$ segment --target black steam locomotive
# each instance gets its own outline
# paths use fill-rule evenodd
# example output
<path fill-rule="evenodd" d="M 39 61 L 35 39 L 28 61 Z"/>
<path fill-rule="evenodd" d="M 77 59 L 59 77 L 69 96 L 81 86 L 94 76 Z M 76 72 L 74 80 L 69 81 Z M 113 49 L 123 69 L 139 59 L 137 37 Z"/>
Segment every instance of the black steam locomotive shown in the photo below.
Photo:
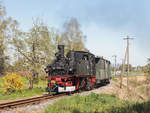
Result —
<path fill-rule="evenodd" d="M 110 67 L 110 61 L 106 60 L 102 58 L 95 57 L 92 53 L 83 51 L 69 51 L 65 58 L 64 51 L 64 45 L 58 45 L 58 52 L 55 54 L 56 58 L 54 61 L 45 68 L 46 73 L 48 73 L 48 83 L 47 92 L 58 92 L 56 93 L 63 92 L 71 92 L 79 90 L 89 90 L 96 86 L 97 84 L 104 83 L 109 83 L 109 79 L 111 78 Z"/>

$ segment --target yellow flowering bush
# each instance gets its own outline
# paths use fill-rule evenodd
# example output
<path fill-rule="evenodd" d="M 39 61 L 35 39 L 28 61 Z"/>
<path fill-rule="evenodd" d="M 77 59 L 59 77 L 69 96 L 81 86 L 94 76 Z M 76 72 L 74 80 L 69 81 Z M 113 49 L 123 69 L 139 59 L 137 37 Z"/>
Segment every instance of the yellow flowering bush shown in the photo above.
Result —
<path fill-rule="evenodd" d="M 3 89 L 4 93 L 19 92 L 23 89 L 23 83 L 22 78 L 19 74 L 13 73 L 8 73 L 7 75 L 2 78 L 3 82 Z"/>

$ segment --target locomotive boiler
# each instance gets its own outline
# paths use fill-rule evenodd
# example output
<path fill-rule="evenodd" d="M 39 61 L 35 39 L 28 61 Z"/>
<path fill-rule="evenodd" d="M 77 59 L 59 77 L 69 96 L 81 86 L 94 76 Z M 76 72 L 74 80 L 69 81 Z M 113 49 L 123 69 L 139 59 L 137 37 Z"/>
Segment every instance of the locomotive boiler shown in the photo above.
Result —
<path fill-rule="evenodd" d="M 64 52 L 64 45 L 58 45 L 58 51 L 55 55 L 55 60 L 45 68 L 46 73 L 48 73 L 48 86 L 46 89 L 47 92 L 54 92 L 58 93 L 65 92 L 71 92 L 83 90 L 91 90 L 91 89 L 99 84 L 104 83 L 109 83 L 109 79 L 111 78 L 110 61 L 104 59 L 99 57 L 95 57 L 95 55 L 89 52 L 81 51 L 76 51 L 70 50 L 66 55 L 65 57 Z"/>

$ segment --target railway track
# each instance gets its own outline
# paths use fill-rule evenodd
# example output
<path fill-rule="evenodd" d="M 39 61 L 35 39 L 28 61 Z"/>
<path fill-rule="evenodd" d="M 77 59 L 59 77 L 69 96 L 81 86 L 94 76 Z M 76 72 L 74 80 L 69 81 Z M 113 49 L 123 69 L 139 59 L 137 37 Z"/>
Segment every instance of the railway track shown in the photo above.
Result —
<path fill-rule="evenodd" d="M 37 97 L 30 98 L 26 99 L 22 99 L 20 100 L 14 101 L 3 103 L 0 104 L 0 111 L 5 110 L 16 108 L 22 106 L 34 104 L 37 104 L 43 101 L 45 101 L 49 99 L 54 99 L 60 97 L 66 96 L 66 94 L 59 94 L 57 95 L 44 95 Z"/>

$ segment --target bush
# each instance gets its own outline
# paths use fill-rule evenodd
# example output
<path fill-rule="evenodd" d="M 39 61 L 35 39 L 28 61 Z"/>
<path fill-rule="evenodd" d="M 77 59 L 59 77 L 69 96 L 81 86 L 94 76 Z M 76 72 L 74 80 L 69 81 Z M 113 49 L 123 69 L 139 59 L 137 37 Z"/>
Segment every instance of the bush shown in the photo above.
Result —
<path fill-rule="evenodd" d="M 2 78 L 3 82 L 3 86 L 2 84 L 4 93 L 18 92 L 22 92 L 21 91 L 23 88 L 23 83 L 22 78 L 19 74 L 13 73 L 8 73 L 7 75 Z"/>

